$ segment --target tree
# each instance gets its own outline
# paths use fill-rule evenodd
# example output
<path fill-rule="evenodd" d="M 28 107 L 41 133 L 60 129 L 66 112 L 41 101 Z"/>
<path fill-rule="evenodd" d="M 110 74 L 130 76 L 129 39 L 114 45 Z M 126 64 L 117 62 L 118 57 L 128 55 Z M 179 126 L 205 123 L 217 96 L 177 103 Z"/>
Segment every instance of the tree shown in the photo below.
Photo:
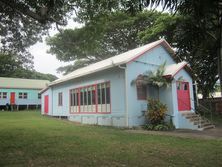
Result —
<path fill-rule="evenodd" d="M 8 55 L 1 53 L 0 54 L 0 74 L 3 78 L 3 76 L 8 76 L 13 72 L 14 72 L 20 68 L 22 68 L 21 65 L 21 64 L 17 59 L 16 61 L 16 57 L 12 55 Z"/>
<path fill-rule="evenodd" d="M 59 78 L 57 78 L 57 77 L 51 74 L 45 74 L 38 72 L 34 70 L 30 70 L 22 68 L 20 69 L 19 69 L 13 72 L 9 75 L 6 76 L 9 77 L 20 78 L 31 79 L 35 79 L 46 80 L 53 81 Z"/>
<path fill-rule="evenodd" d="M 52 23 L 56 23 L 58 25 L 64 25 L 65 21 L 64 20 L 72 7 L 67 3 L 63 0 L 35 0 L 37 1 L 29 0 L 0 0 L 0 38 L 1 42 L 0 47 L 0 52 L 9 55 L 17 56 L 17 60 L 18 59 L 22 60 L 20 61 L 25 68 L 32 68 L 32 60 L 33 58 L 28 51 L 28 47 L 34 44 L 41 39 L 42 35 L 47 34 L 47 30 L 50 28 Z"/>
<path fill-rule="evenodd" d="M 190 60 L 189 63 L 193 63 L 192 59 L 193 60 L 202 60 L 204 61 L 199 61 L 194 65 L 192 66 L 196 72 L 203 71 L 199 76 L 199 86 L 202 90 L 204 97 L 206 97 L 209 95 L 209 91 L 212 91 L 213 86 L 216 82 L 219 76 L 220 80 L 221 92 L 222 90 L 222 4 L 221 0 L 167 0 L 145 0 L 140 2 L 146 6 L 153 5 L 157 6 L 161 4 L 165 8 L 170 9 L 173 13 L 178 13 L 186 17 L 193 24 L 186 23 L 186 28 L 184 32 L 188 32 L 189 34 L 185 33 L 179 37 L 184 37 L 183 42 L 184 43 L 188 42 L 188 45 L 181 46 L 189 50 L 193 50 L 188 56 L 186 51 L 185 55 L 181 58 Z M 192 38 L 189 38 L 190 35 L 193 34 Z M 196 65 L 200 65 L 200 66 L 196 68 Z M 214 71 L 218 68 L 217 72 Z M 206 54 L 206 60 L 204 57 Z M 209 77 L 206 80 L 205 77 Z M 191 42 L 188 41 L 192 39 Z"/>
<path fill-rule="evenodd" d="M 222 90 L 222 4 L 221 0 L 142 0 L 138 1 L 136 0 L 134 1 L 122 1 L 118 3 L 115 1 L 111 1 L 116 5 L 111 5 L 114 9 L 119 10 L 126 12 L 132 16 L 137 14 L 139 12 L 143 11 L 145 7 L 151 6 L 156 7 L 161 5 L 163 9 L 169 9 L 172 13 L 181 15 L 183 18 L 179 21 L 183 21 L 176 24 L 172 24 L 172 26 L 179 26 L 173 31 L 166 31 L 169 30 L 167 27 L 171 27 L 171 23 L 170 18 L 166 22 L 166 17 L 164 24 L 158 24 L 157 28 L 152 30 L 146 29 L 145 36 L 141 35 L 141 38 L 143 38 L 143 42 L 147 43 L 147 39 L 154 39 L 165 36 L 169 42 L 174 46 L 179 49 L 177 52 L 178 57 L 189 62 L 193 70 L 197 73 L 198 77 L 199 88 L 202 90 L 204 97 L 208 96 L 210 91 L 213 91 L 213 86 L 220 77 L 221 92 Z M 97 11 L 95 15 L 91 14 L 90 17 L 79 17 L 88 21 L 96 20 L 97 16 L 102 15 L 107 15 L 107 10 L 104 10 L 104 2 L 100 3 L 97 3 L 97 7 L 101 5 L 102 7 Z M 89 7 L 84 9 L 85 15 L 94 9 Z M 88 5 L 92 5 L 94 1 L 89 1 L 92 2 Z M 109 7 L 108 9 L 113 9 Z"/>
<path fill-rule="evenodd" d="M 192 17 L 188 17 L 177 15 L 174 20 L 170 19 L 166 19 L 164 23 L 163 19 L 155 22 L 158 24 L 154 24 L 152 28 L 146 30 L 140 33 L 140 36 L 143 42 L 151 41 L 156 40 L 160 37 L 164 37 L 176 50 L 176 57 L 183 60 L 188 61 L 192 69 L 193 73 L 197 75 L 196 81 L 198 82 L 199 88 L 204 96 L 202 97 L 208 97 L 209 93 L 213 91 L 215 83 L 218 79 L 217 62 L 217 41 L 209 35 L 203 35 L 203 27 L 196 25 L 196 20 Z M 213 29 L 210 34 L 214 34 L 216 33 Z M 172 31 L 168 31 L 170 26 Z M 207 25 L 208 27 L 211 25 Z"/>
<path fill-rule="evenodd" d="M 53 80 L 57 79 L 57 77 L 53 75 L 49 74 L 44 74 L 37 72 L 34 70 L 30 70 L 23 67 L 21 62 L 17 59 L 17 56 L 12 55 L 8 55 L 1 53 L 0 54 L 0 77 L 10 77 L 19 78 L 36 79 L 41 79 L 53 81 Z"/>
<path fill-rule="evenodd" d="M 76 69 L 107 58 L 135 48 L 142 44 L 142 43 L 138 35 L 141 32 L 147 29 L 151 28 L 158 18 L 165 17 L 169 16 L 169 14 L 163 14 L 159 12 L 153 11 L 144 11 L 134 15 L 130 15 L 124 12 L 116 12 L 109 15 L 97 17 L 96 21 L 89 22 L 81 28 L 72 30 L 71 29 L 65 30 L 61 33 L 55 35 L 54 37 L 48 38 L 47 43 L 50 47 L 49 53 L 56 55 L 57 59 L 68 62 L 69 61 L 74 61 L 74 66 L 70 65 L 65 67 L 61 67 L 59 70 L 63 72 L 67 73 Z"/>

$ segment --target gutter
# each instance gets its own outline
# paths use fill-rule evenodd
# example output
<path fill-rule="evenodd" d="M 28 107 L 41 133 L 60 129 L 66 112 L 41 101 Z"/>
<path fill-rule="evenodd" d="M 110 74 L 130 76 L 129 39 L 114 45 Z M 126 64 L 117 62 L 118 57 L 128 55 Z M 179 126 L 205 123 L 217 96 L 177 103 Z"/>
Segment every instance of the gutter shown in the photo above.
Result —
<path fill-rule="evenodd" d="M 117 66 L 121 69 L 124 69 L 125 71 L 125 105 L 126 111 L 125 115 L 126 123 L 126 127 L 129 127 L 129 120 L 128 105 L 128 95 L 127 86 L 127 82 L 128 78 L 127 80 L 127 74 L 126 67 L 124 67 L 120 65 Z"/>

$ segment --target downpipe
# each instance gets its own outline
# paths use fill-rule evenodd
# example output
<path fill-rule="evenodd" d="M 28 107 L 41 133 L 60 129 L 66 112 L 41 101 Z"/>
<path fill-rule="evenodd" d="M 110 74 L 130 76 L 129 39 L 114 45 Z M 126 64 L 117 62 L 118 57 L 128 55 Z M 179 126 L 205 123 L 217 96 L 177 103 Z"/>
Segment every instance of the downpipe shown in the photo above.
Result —
<path fill-rule="evenodd" d="M 126 123 L 126 127 L 129 127 L 129 121 L 128 106 L 128 97 L 127 84 L 127 80 L 128 80 L 127 76 L 126 67 L 124 66 L 119 65 L 118 67 L 121 69 L 124 69 L 125 71 L 125 105 L 126 111 L 125 115 Z"/>

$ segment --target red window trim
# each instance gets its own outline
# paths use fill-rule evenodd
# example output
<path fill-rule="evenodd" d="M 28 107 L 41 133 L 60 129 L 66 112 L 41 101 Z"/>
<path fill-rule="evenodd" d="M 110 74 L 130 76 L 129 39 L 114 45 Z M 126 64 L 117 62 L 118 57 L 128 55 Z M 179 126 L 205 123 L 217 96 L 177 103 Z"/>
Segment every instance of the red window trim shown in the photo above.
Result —
<path fill-rule="evenodd" d="M 69 113 L 72 114 L 110 114 L 111 112 L 111 86 L 110 81 L 104 81 L 106 82 L 101 82 L 94 84 L 92 84 L 88 85 L 75 88 L 69 89 Z M 81 106 L 80 103 L 80 90 L 81 88 L 92 87 L 90 86 L 95 86 L 95 102 L 96 112 L 81 112 L 80 107 Z M 110 87 L 109 91 L 110 99 L 110 111 L 108 112 L 98 112 L 98 105 L 97 90 L 97 86 L 98 84 L 102 84 L 105 83 L 109 83 Z M 79 93 L 78 94 L 78 112 L 71 112 L 71 101 L 70 94 L 71 90 L 75 90 L 73 89 L 77 89 Z"/>

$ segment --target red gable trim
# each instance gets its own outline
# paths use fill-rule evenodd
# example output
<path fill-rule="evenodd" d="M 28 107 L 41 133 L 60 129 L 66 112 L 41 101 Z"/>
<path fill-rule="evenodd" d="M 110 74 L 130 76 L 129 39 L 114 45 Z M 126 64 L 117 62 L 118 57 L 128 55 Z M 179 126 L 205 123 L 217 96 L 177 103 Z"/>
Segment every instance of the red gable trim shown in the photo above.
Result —
<path fill-rule="evenodd" d="M 174 74 L 174 75 L 171 76 L 173 77 L 186 66 L 187 66 L 187 63 L 185 64 L 178 69 Z"/>
<path fill-rule="evenodd" d="M 180 72 L 183 68 L 192 78 L 194 78 L 191 72 L 191 68 L 186 64 L 188 63 L 185 64 L 178 69 L 177 70 L 173 75 L 167 74 L 169 75 L 163 75 L 163 77 L 168 78 L 172 78 L 179 73 L 179 70 Z"/>
<path fill-rule="evenodd" d="M 163 40 L 159 40 L 161 41 L 152 47 L 145 50 L 141 53 L 139 54 L 135 57 L 126 63 L 130 63 L 134 61 L 145 54 L 145 53 L 154 49 L 159 46 L 161 46 L 165 47 L 165 49 L 171 54 L 169 55 L 173 54 L 172 55 L 175 53 L 173 49 L 172 48 L 165 39 L 161 39 Z"/>

